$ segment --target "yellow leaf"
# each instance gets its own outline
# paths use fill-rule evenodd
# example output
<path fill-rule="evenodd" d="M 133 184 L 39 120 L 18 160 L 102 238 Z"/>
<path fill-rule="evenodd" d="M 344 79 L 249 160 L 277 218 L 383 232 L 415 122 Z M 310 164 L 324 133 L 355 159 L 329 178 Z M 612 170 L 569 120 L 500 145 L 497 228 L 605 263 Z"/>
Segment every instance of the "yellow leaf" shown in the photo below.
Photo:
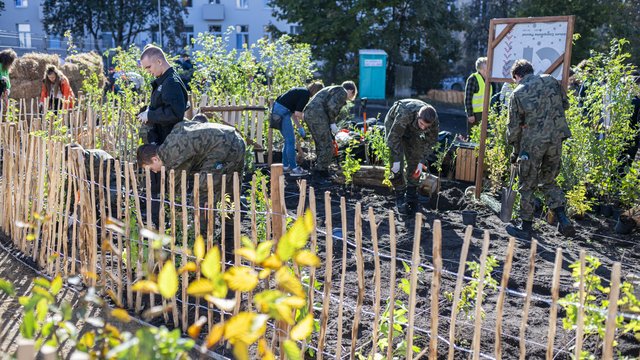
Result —
<path fill-rule="evenodd" d="M 227 295 L 228 290 L 227 285 L 227 284 L 223 278 L 223 274 L 219 274 L 210 281 L 214 284 L 213 285 L 214 289 L 212 293 L 213 296 L 219 298 L 225 298 Z"/>
<path fill-rule="evenodd" d="M 221 265 L 221 260 L 220 249 L 216 246 L 209 250 L 206 255 L 201 265 L 201 271 L 203 275 L 209 279 L 213 279 L 216 275 L 220 273 Z"/>
<path fill-rule="evenodd" d="M 270 269 L 264 269 L 259 272 L 258 278 L 262 280 L 265 279 L 271 274 L 272 270 Z"/>
<path fill-rule="evenodd" d="M 206 347 L 209 348 L 213 347 L 215 345 L 221 340 L 224 333 L 224 324 L 216 324 L 210 332 L 207 337 L 205 341 Z"/>
<path fill-rule="evenodd" d="M 279 303 L 275 305 L 275 309 L 281 320 L 285 321 L 287 324 L 292 325 L 296 322 L 295 321 L 292 314 L 293 310 L 288 306 L 287 305 L 282 303 Z"/>
<path fill-rule="evenodd" d="M 262 359 L 260 360 L 274 360 L 276 359 L 274 354 L 270 351 L 272 350 L 267 350 L 263 356 L 262 354 Z"/>
<path fill-rule="evenodd" d="M 158 288 L 161 295 L 165 298 L 169 298 L 173 297 L 176 293 L 178 289 L 178 278 L 176 270 L 172 261 L 168 259 L 164 265 L 158 276 Z"/>
<path fill-rule="evenodd" d="M 264 338 L 260 338 L 258 342 L 258 354 L 262 356 L 264 356 L 269 349 L 268 346 L 267 342 Z"/>
<path fill-rule="evenodd" d="M 308 304 L 307 303 L 306 299 L 301 297 L 296 296 L 293 296 L 285 298 L 281 302 L 295 309 L 299 309 L 304 307 Z"/>
<path fill-rule="evenodd" d="M 282 267 L 282 262 L 278 256 L 274 254 L 273 254 L 268 257 L 268 258 L 264 260 L 261 264 L 264 268 L 276 270 Z"/>
<path fill-rule="evenodd" d="M 280 288 L 290 293 L 301 297 L 305 297 L 305 293 L 302 285 L 298 279 L 291 273 L 289 268 L 283 267 L 276 272 L 275 277 L 277 283 Z"/>
<path fill-rule="evenodd" d="M 148 280 L 143 280 L 136 282 L 132 287 L 132 291 L 140 292 L 145 293 L 158 293 L 159 291 L 158 286 L 155 282 Z"/>
<path fill-rule="evenodd" d="M 313 228 L 313 219 L 311 212 L 307 211 L 303 217 L 298 218 L 286 234 L 284 234 L 278 242 L 276 253 L 282 261 L 288 261 L 294 254 L 298 250 L 304 248 L 308 240 L 309 235 Z"/>
<path fill-rule="evenodd" d="M 266 321 L 269 319 L 267 315 L 244 312 L 240 312 L 225 323 L 224 337 L 233 345 L 240 342 L 250 345 L 254 343 L 262 336 L 263 336 L 266 330 Z"/>
<path fill-rule="evenodd" d="M 238 266 L 234 266 L 225 272 L 224 279 L 227 283 L 228 287 L 233 290 L 238 291 L 247 292 L 253 290 L 257 286 L 258 282 L 258 277 L 256 272 L 249 268 L 245 267 Z"/>
<path fill-rule="evenodd" d="M 270 255 L 272 247 L 273 247 L 273 241 L 265 241 L 259 244 L 258 245 L 256 251 L 256 263 L 261 263 Z"/>
<path fill-rule="evenodd" d="M 297 341 L 301 341 L 307 338 L 311 335 L 313 328 L 313 318 L 312 314 L 308 314 L 308 315 L 296 324 L 291 330 L 289 335 L 291 339 Z"/>
<path fill-rule="evenodd" d="M 205 255 L 205 244 L 202 235 L 198 235 L 195 241 L 194 248 L 194 254 L 197 260 L 199 261 L 203 259 Z"/>
<path fill-rule="evenodd" d="M 219 309 L 224 311 L 231 312 L 234 308 L 236 304 L 236 299 L 225 299 L 217 298 L 213 296 L 209 295 L 205 295 L 205 300 L 215 305 Z"/>
<path fill-rule="evenodd" d="M 209 280 L 205 279 L 200 279 L 194 281 L 190 283 L 187 289 L 187 294 L 198 297 L 207 295 L 212 293 L 214 289 L 213 283 Z"/>
<path fill-rule="evenodd" d="M 245 258 L 250 261 L 255 263 L 256 261 L 256 251 L 252 249 L 244 247 L 243 248 L 237 249 L 235 252 L 236 254 Z"/>
<path fill-rule="evenodd" d="M 120 338 L 120 333 L 119 329 L 114 326 L 110 324 L 106 323 L 105 326 L 105 330 L 106 332 L 111 334 L 112 337 L 116 338 Z"/>
<path fill-rule="evenodd" d="M 207 317 L 201 316 L 197 321 L 188 328 L 187 333 L 190 337 L 196 340 L 197 340 L 201 331 L 202 327 L 207 321 Z"/>
<path fill-rule="evenodd" d="M 50 290 L 51 294 L 56 295 L 58 294 L 61 289 L 63 284 L 62 279 L 60 275 L 57 275 L 51 282 Z"/>
<path fill-rule="evenodd" d="M 34 236 L 36 235 L 31 233 L 26 235 L 26 240 L 29 241 L 34 241 L 36 237 Z"/>
<path fill-rule="evenodd" d="M 290 360 L 302 360 L 302 354 L 296 343 L 293 341 L 288 339 L 283 342 L 284 351 L 287 359 Z"/>
<path fill-rule="evenodd" d="M 122 322 L 127 323 L 131 321 L 131 318 L 127 311 L 123 309 L 118 308 L 111 310 L 111 316 Z"/>
<path fill-rule="evenodd" d="M 242 342 L 236 342 L 233 347 L 233 351 L 234 359 L 241 360 L 249 360 L 249 357 L 248 348 L 246 344 Z"/>
<path fill-rule="evenodd" d="M 107 288 L 106 293 L 116 305 L 118 307 L 123 307 L 122 303 L 113 290 Z"/>
<path fill-rule="evenodd" d="M 300 266 L 303 266 L 316 267 L 320 265 L 320 259 L 315 254 L 308 250 L 303 250 L 296 253 L 296 254 L 294 258 L 295 263 Z"/>
<path fill-rule="evenodd" d="M 91 331 L 87 331 L 82 337 L 79 342 L 79 343 L 83 345 L 88 349 L 94 348 L 93 347 L 95 343 L 95 333 Z"/>
<path fill-rule="evenodd" d="M 196 272 L 197 270 L 197 264 L 193 262 L 187 262 L 187 264 L 186 264 L 178 270 L 178 274 L 181 274 L 185 272 Z"/>

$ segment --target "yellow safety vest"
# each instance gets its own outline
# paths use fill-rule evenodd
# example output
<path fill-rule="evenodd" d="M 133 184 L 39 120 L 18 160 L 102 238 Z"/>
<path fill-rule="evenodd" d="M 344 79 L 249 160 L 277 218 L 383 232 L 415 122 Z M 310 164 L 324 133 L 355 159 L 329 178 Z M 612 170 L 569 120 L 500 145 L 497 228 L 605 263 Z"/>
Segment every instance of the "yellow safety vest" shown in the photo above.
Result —
<path fill-rule="evenodd" d="M 474 113 L 480 113 L 483 111 L 483 107 L 485 88 L 485 82 L 482 76 L 477 72 L 472 74 L 476 79 L 479 86 L 477 87 L 479 88 L 477 92 L 473 94 L 472 101 L 472 108 Z M 489 96 L 491 99 L 493 89 L 490 86 Z"/>

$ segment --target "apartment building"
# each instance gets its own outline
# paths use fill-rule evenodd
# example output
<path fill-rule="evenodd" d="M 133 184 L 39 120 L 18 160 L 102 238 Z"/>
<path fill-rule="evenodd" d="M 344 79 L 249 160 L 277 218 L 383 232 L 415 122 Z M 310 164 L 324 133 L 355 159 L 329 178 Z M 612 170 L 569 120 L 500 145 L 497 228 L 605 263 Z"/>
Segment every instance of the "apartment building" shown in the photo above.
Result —
<path fill-rule="evenodd" d="M 189 12 L 185 17 L 185 30 L 182 35 L 183 46 L 191 44 L 191 39 L 201 32 L 210 32 L 222 35 L 230 26 L 234 30 L 229 44 L 229 48 L 242 48 L 243 43 L 250 44 L 255 42 L 260 38 L 268 35 L 267 26 L 272 25 L 286 33 L 297 33 L 299 28 L 284 21 L 277 20 L 272 14 L 273 9 L 268 6 L 268 0 L 182 0 Z M 65 55 L 67 46 L 66 42 L 59 36 L 53 36 L 47 35 L 42 23 L 43 15 L 43 8 L 40 0 L 5 0 L 5 10 L 0 13 L 0 49 L 11 47 L 20 54 L 33 51 L 60 53 Z M 135 42 L 140 46 L 158 40 L 158 33 L 150 33 L 138 36 Z M 100 38 L 100 49 L 106 49 L 113 46 L 112 34 L 104 33 Z M 77 39 L 76 44 L 83 50 L 90 50 L 96 47 L 92 39 Z M 151 0 L 152 4 L 159 0 Z"/>

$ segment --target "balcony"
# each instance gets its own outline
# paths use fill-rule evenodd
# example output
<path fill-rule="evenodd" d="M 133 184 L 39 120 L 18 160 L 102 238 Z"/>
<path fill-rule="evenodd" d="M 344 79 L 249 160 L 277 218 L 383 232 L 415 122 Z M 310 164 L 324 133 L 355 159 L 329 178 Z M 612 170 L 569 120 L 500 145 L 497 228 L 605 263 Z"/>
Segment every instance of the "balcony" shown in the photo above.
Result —
<path fill-rule="evenodd" d="M 204 4 L 202 8 L 202 16 L 203 20 L 209 20 L 220 21 L 224 20 L 224 5 L 220 4 Z"/>

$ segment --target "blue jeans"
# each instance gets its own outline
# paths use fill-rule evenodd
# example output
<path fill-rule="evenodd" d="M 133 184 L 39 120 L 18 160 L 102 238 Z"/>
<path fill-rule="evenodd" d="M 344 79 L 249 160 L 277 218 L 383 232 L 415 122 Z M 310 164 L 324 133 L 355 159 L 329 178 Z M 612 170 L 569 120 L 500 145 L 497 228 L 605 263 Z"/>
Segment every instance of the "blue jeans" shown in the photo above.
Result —
<path fill-rule="evenodd" d="M 281 133 L 284 139 L 284 146 L 282 156 L 282 160 L 283 166 L 288 167 L 291 169 L 297 167 L 296 160 L 295 133 L 291 117 L 291 113 L 289 109 L 275 101 L 272 112 L 282 117 Z"/>

